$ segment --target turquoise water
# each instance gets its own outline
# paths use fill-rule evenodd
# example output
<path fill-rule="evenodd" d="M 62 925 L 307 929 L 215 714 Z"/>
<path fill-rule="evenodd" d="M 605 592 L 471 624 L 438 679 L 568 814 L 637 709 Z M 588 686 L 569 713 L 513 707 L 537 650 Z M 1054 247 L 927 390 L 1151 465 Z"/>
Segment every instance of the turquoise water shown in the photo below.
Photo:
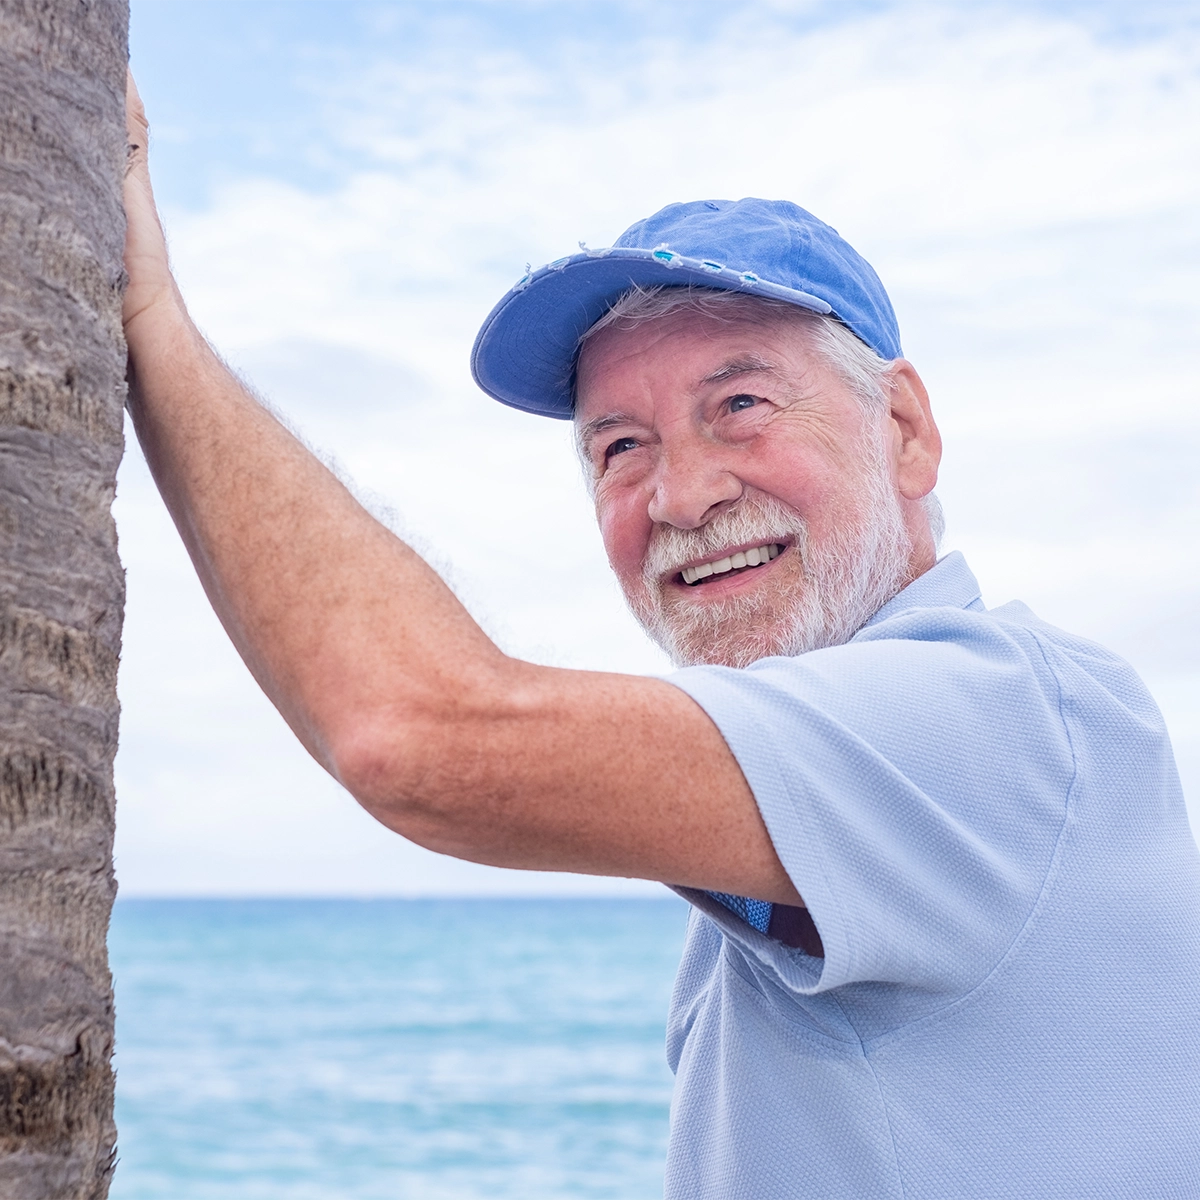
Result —
<path fill-rule="evenodd" d="M 116 905 L 110 944 L 117 999 L 119 1159 L 112 1200 L 329 1200 L 620 1197 L 627 1200 L 660 1196 L 671 1080 L 663 1055 L 663 1029 L 669 991 L 682 944 L 686 908 L 675 900 L 130 901 Z"/>

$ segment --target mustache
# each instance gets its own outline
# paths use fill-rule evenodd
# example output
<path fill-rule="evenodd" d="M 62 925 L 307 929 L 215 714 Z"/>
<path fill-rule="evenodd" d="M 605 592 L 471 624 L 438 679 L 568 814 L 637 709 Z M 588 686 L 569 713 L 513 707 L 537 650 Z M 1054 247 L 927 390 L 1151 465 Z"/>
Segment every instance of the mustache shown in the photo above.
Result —
<path fill-rule="evenodd" d="M 794 542 L 803 559 L 808 533 L 807 524 L 799 514 L 772 497 L 747 494 L 732 506 L 720 512 L 703 525 L 691 530 L 662 525 L 654 527 L 643 566 L 643 582 L 652 588 L 665 576 L 678 572 L 685 565 L 698 559 L 717 557 L 719 552 L 742 545 L 781 542 Z"/>

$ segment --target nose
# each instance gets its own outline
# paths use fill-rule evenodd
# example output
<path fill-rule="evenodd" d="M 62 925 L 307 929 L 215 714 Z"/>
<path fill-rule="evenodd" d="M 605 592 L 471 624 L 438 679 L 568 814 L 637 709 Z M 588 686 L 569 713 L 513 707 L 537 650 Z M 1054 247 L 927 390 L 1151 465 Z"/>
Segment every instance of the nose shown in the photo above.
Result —
<path fill-rule="evenodd" d="M 714 447 L 701 446 L 691 449 L 666 449 L 659 460 L 653 482 L 654 488 L 648 507 L 648 516 L 657 524 L 668 524 L 680 529 L 690 529 L 702 526 L 724 506 L 739 499 L 744 491 L 742 481 L 717 459 Z"/>

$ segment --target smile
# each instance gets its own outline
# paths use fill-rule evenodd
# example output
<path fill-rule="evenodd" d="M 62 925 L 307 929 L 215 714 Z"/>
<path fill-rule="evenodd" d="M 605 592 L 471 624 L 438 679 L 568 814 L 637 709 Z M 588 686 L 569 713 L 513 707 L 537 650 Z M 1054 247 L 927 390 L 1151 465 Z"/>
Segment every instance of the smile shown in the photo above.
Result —
<path fill-rule="evenodd" d="M 683 583 L 693 586 L 710 577 L 760 566 L 776 558 L 784 548 L 782 544 L 773 543 L 738 552 L 722 558 L 693 566 L 684 567 L 680 573 Z"/>

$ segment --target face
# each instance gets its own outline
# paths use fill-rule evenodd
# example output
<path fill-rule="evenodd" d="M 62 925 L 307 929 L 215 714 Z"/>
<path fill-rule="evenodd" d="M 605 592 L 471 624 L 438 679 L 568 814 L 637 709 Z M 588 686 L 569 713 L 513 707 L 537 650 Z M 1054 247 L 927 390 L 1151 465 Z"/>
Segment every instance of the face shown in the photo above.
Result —
<path fill-rule="evenodd" d="M 911 521 L 895 477 L 903 435 L 889 413 L 871 414 L 815 352 L 803 320 L 750 312 L 719 320 L 683 310 L 628 329 L 611 325 L 586 343 L 579 362 L 576 418 L 583 452 L 592 475 L 598 520 L 611 565 L 636 616 L 677 663 L 716 662 L 740 666 L 772 654 L 792 654 L 845 640 L 916 574 Z"/>

